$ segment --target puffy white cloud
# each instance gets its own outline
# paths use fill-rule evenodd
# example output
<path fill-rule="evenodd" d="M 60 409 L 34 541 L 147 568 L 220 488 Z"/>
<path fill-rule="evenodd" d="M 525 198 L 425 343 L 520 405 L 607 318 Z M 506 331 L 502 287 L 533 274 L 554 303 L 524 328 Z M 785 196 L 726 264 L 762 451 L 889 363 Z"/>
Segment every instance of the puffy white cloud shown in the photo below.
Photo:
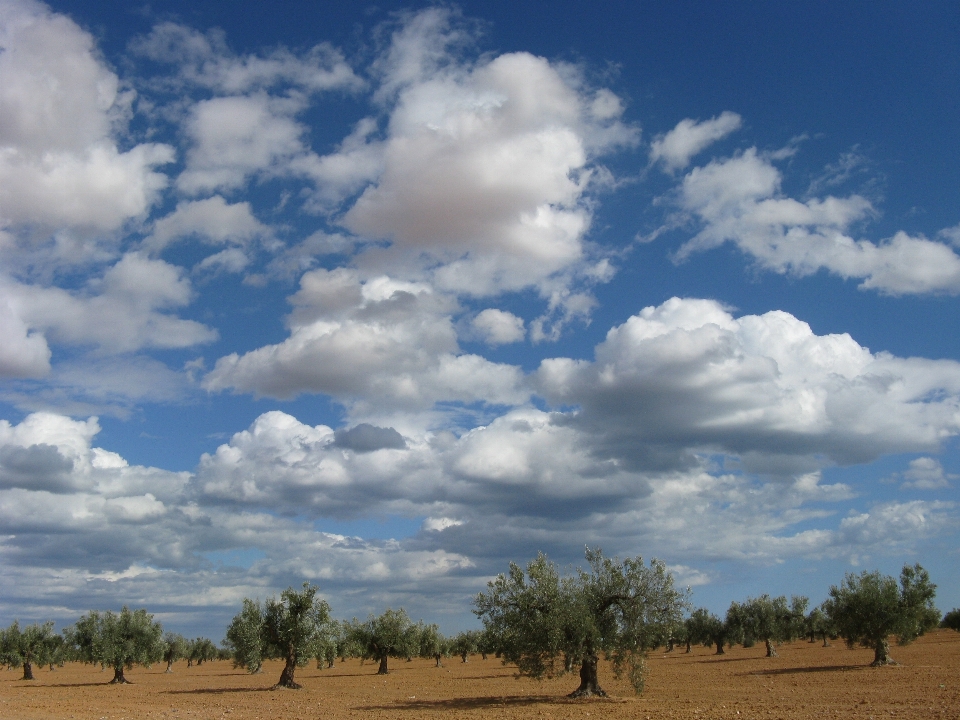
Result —
<path fill-rule="evenodd" d="M 662 161 L 665 170 L 672 172 L 686 167 L 692 158 L 711 144 L 723 138 L 741 127 L 742 119 L 738 114 L 726 110 L 718 116 L 706 121 L 696 121 L 688 118 L 680 121 L 674 129 L 667 133 L 657 136 L 651 144 L 649 155 L 651 162 Z"/>
<path fill-rule="evenodd" d="M 306 129 L 290 116 L 302 109 L 302 102 L 273 98 L 263 92 L 248 96 L 219 97 L 201 101 L 194 106 L 184 128 L 192 143 L 187 155 L 186 169 L 176 180 L 177 188 L 189 195 L 241 187 L 250 175 L 258 172 L 283 173 L 285 165 L 295 156 L 305 152 L 301 137 Z"/>
<path fill-rule="evenodd" d="M 842 520 L 836 534 L 838 548 L 842 554 L 849 555 L 854 562 L 865 554 L 870 555 L 880 548 L 887 552 L 906 549 L 922 538 L 934 536 L 957 527 L 957 517 L 951 512 L 955 507 L 955 503 L 941 502 L 910 501 L 878 504 L 867 512 L 852 512 Z"/>
<path fill-rule="evenodd" d="M 383 511 L 395 503 L 407 510 L 423 493 L 417 490 L 422 474 L 416 471 L 423 461 L 405 448 L 390 447 L 358 451 L 339 442 L 333 430 L 325 426 L 310 427 L 277 410 L 260 416 L 248 430 L 235 434 L 229 443 L 220 446 L 214 454 L 203 456 L 198 467 L 197 482 L 203 497 L 214 501 L 284 510 L 296 508 L 327 516 L 351 516 L 376 505 Z"/>
<path fill-rule="evenodd" d="M 177 65 L 177 74 L 146 83 L 151 90 L 178 94 L 175 102 L 158 101 L 157 113 L 178 121 L 183 108 L 187 114 L 184 128 L 191 144 L 187 154 L 187 167 L 175 183 L 182 192 L 193 195 L 220 190 L 234 190 L 243 186 L 250 176 L 261 173 L 268 175 L 306 175 L 326 185 L 320 196 L 341 199 L 341 193 L 333 187 L 354 187 L 369 175 L 362 173 L 359 180 L 347 166 L 366 164 L 361 156 L 370 155 L 362 140 L 370 133 L 359 128 L 358 141 L 348 137 L 339 149 L 351 160 L 324 159 L 309 151 L 302 139 L 307 130 L 294 117 L 307 107 L 314 92 L 337 90 L 356 91 L 365 84 L 352 70 L 339 51 L 326 42 L 299 54 L 282 47 L 264 55 L 237 55 L 228 48 L 223 31 L 201 32 L 167 21 L 130 45 L 135 54 L 153 61 Z M 193 103 L 182 95 L 199 88 L 215 95 Z"/>
<path fill-rule="evenodd" d="M 526 332 L 523 319 L 509 312 L 493 308 L 488 308 L 478 313 L 472 322 L 472 327 L 479 333 L 486 343 L 493 346 L 517 342 L 524 339 Z"/>
<path fill-rule="evenodd" d="M 901 487 L 905 489 L 936 490 L 950 487 L 950 480 L 957 479 L 958 475 L 945 473 L 940 461 L 930 457 L 921 457 L 911 461 L 908 470 L 902 473 L 903 482 Z"/>
<path fill-rule="evenodd" d="M 208 390 L 228 389 L 286 398 L 302 392 L 323 392 L 348 403 L 370 403 L 398 407 L 428 407 L 439 400 L 515 404 L 526 399 L 518 367 L 494 363 L 475 355 L 460 354 L 450 316 L 451 302 L 431 291 L 428 286 L 380 277 L 362 282 L 355 270 L 313 270 L 302 277 L 300 291 L 290 298 L 295 307 L 288 320 L 291 336 L 281 343 L 260 348 L 242 355 L 234 354 L 221 358 L 203 381 Z"/>
<path fill-rule="evenodd" d="M 0 114 L 5 120 L 0 126 L 0 224 L 11 226 L 27 225 L 52 230 L 67 227 L 102 231 L 116 229 L 129 218 L 141 216 L 149 209 L 168 180 L 153 169 L 174 159 L 172 147 L 158 144 L 141 144 L 121 153 L 113 136 L 115 127 L 126 119 L 132 95 L 121 91 L 118 78 L 98 59 L 92 37 L 67 17 L 51 12 L 46 6 L 27 0 L 10 0 L 0 11 Z"/>
<path fill-rule="evenodd" d="M 703 224 L 702 229 L 680 249 L 676 257 L 683 259 L 692 253 L 715 247 L 729 241 L 756 260 L 760 266 L 777 272 L 805 276 L 823 269 L 847 279 L 862 279 L 860 289 L 873 289 L 889 295 L 940 293 L 955 294 L 960 292 L 960 258 L 948 245 L 900 232 L 880 243 L 854 239 L 847 234 L 850 225 L 874 212 L 869 202 L 860 196 L 816 198 L 802 202 L 780 194 L 781 175 L 771 161 L 751 149 L 735 157 L 716 161 L 694 169 L 683 178 L 679 199 L 680 207 Z"/>
<path fill-rule="evenodd" d="M 254 216 L 249 202 L 228 203 L 218 195 L 206 199 L 179 203 L 174 211 L 154 222 L 151 234 L 143 241 L 144 248 L 156 252 L 179 239 L 194 236 L 209 244 L 218 245 L 230 244 L 243 246 L 258 237 L 268 236 L 271 231 Z"/>
<path fill-rule="evenodd" d="M 7 281 L 0 285 L 0 293 L 18 307 L 18 315 L 27 326 L 51 340 L 74 345 L 96 345 L 112 352 L 126 352 L 146 347 L 174 348 L 187 347 L 215 339 L 216 332 L 196 321 L 178 318 L 161 311 L 188 304 L 192 293 L 189 281 L 183 277 L 180 269 L 161 260 L 149 259 L 138 253 L 128 253 L 104 273 L 103 277 L 91 283 L 87 293 L 74 293 L 55 287 L 43 287 Z"/>
<path fill-rule="evenodd" d="M 365 148 L 357 139 L 345 144 L 342 152 L 323 158 L 343 178 L 359 179 L 382 167 L 376 178 L 342 217 L 343 225 L 366 238 L 390 240 L 393 246 L 383 253 L 369 252 L 368 263 L 396 264 L 430 265 L 437 289 L 480 296 L 529 287 L 544 288 L 548 279 L 585 263 L 584 237 L 592 216 L 585 196 L 593 169 L 592 160 L 612 147 L 636 142 L 636 131 L 619 122 L 620 103 L 610 91 L 591 92 L 572 70 L 526 53 L 505 54 L 473 64 L 461 63 L 449 49 L 462 41 L 462 33 L 447 11 L 432 9 L 409 17 L 378 66 L 381 76 L 380 97 L 392 107 L 385 139 Z M 356 133 L 365 134 L 370 126 L 361 126 Z"/>
<path fill-rule="evenodd" d="M 740 456 L 749 469 L 791 473 L 819 467 L 825 460 L 845 464 L 866 461 L 887 453 L 928 451 L 938 448 L 942 439 L 960 433 L 960 362 L 897 358 L 884 353 L 872 354 L 846 334 L 815 336 L 807 324 L 782 311 L 736 318 L 715 301 L 674 298 L 657 307 L 648 307 L 608 333 L 593 362 L 559 358 L 544 361 L 537 374 L 543 394 L 555 403 L 580 405 L 583 410 L 569 421 L 595 435 L 603 453 L 641 468 L 673 468 L 692 461 L 690 452 L 717 452 Z"/>
<path fill-rule="evenodd" d="M 84 493 L 90 503 L 113 502 L 119 513 L 125 516 L 161 507 L 156 503 L 177 498 L 185 488 L 189 475 L 185 473 L 172 473 L 152 468 L 132 467 L 121 457 L 115 453 L 92 446 L 92 440 L 100 430 L 96 417 L 80 422 L 54 413 L 39 412 L 29 415 L 16 426 L 4 420 L 0 421 L 0 483 L 6 489 L 18 489 L 24 493 L 18 496 L 21 502 L 54 502 L 48 495 L 54 493 L 69 498 L 71 493 Z M 72 506 L 67 499 L 54 501 L 62 504 L 62 511 L 78 522 L 97 514 L 88 507 Z M 12 515 L 7 515 L 7 521 L 12 523 Z M 46 522 L 56 522 L 52 517 Z"/>
<path fill-rule="evenodd" d="M 13 298 L 0 296 L 0 337 L 4 338 L 0 350 L 0 377 L 12 378 L 35 377 L 42 377 L 49 372 L 51 352 L 43 335 L 35 330 L 31 331 L 18 311 L 20 303 Z"/>

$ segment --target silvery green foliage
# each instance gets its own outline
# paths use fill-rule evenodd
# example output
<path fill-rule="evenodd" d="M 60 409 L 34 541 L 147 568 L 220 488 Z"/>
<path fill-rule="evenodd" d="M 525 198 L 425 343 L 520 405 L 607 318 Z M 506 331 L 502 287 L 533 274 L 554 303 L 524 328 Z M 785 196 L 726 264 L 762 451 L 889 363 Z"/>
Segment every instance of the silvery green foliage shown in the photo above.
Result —
<path fill-rule="evenodd" d="M 144 609 L 130 611 L 125 605 L 118 614 L 108 611 L 102 613 L 93 611 L 81 617 L 67 633 L 68 641 L 74 646 L 78 658 L 87 662 L 98 663 L 114 668 L 115 673 L 111 683 L 125 683 L 124 670 L 139 664 L 147 667 L 163 658 L 165 648 L 162 624 L 153 621 L 153 616 Z"/>
<path fill-rule="evenodd" d="M 388 657 L 405 658 L 418 654 L 418 626 L 413 623 L 403 609 L 393 610 L 388 608 L 384 613 L 378 616 L 371 615 L 364 623 L 353 619 L 350 629 L 350 638 L 363 659 L 373 659 L 379 662 L 378 674 L 386 674 L 388 670 Z"/>
<path fill-rule="evenodd" d="M 902 570 L 899 585 L 893 577 L 881 575 L 878 571 L 846 575 L 842 584 L 831 588 L 824 608 L 840 636 L 852 647 L 857 644 L 875 649 L 874 666 L 893 662 L 889 655 L 888 636 L 895 635 L 900 645 L 907 644 L 937 625 L 941 615 L 934 605 L 936 585 L 930 582 L 929 573 L 918 564 L 913 566 L 905 565 Z"/>
<path fill-rule="evenodd" d="M 34 665 L 43 665 L 53 661 L 60 637 L 53 633 L 53 621 L 42 624 L 37 623 L 21 628 L 18 621 L 14 621 L 9 627 L 0 631 L 0 662 L 16 668 L 23 667 L 23 680 L 34 680 L 32 670 Z"/>
<path fill-rule="evenodd" d="M 821 638 L 824 647 L 829 645 L 828 638 L 832 637 L 836 637 L 836 630 L 830 618 L 825 611 L 822 605 L 812 609 L 805 619 L 805 633 L 809 636 L 812 643 L 817 637 Z"/>
<path fill-rule="evenodd" d="M 187 656 L 191 662 L 200 665 L 206 661 L 213 660 L 218 657 L 218 650 L 214 642 L 208 638 L 200 637 L 188 641 Z"/>
<path fill-rule="evenodd" d="M 178 633 L 168 632 L 163 637 L 164 647 L 163 659 L 167 664 L 167 672 L 172 672 L 172 666 L 178 660 L 187 656 L 189 649 L 189 643 L 184 636 Z"/>
<path fill-rule="evenodd" d="M 462 662 L 468 662 L 468 657 L 479 650 L 481 635 L 480 631 L 462 631 L 452 638 L 451 643 L 451 652 L 461 657 Z"/>
<path fill-rule="evenodd" d="M 234 667 L 241 667 L 246 669 L 251 673 L 256 673 L 260 671 L 264 657 L 264 644 L 263 613 L 259 602 L 244 598 L 241 611 L 233 618 L 226 634 L 225 643 L 231 648 L 233 657 Z"/>
<path fill-rule="evenodd" d="M 758 640 L 764 641 L 768 658 L 777 655 L 774 645 L 790 641 L 802 635 L 804 631 L 805 616 L 808 598 L 801 596 L 792 596 L 789 606 L 785 596 L 771 597 L 765 594 L 757 598 L 749 598 L 743 603 L 732 603 L 727 615 L 727 623 L 737 627 L 736 633 L 747 648 Z"/>
<path fill-rule="evenodd" d="M 305 582 L 302 591 L 298 592 L 291 587 L 284 591 L 279 600 L 271 598 L 261 605 L 258 601 L 244 599 L 241 612 L 233 618 L 226 635 L 226 642 L 232 648 L 235 667 L 245 667 L 252 674 L 261 670 L 263 659 L 280 658 L 286 661 L 278 685 L 293 688 L 301 687 L 294 681 L 295 668 L 306 664 L 311 657 L 315 657 L 318 646 L 326 637 L 330 620 L 330 606 L 326 601 L 316 597 L 317 587 Z"/>
<path fill-rule="evenodd" d="M 690 643 L 716 647 L 716 654 L 724 654 L 724 645 L 734 640 L 737 635 L 737 630 L 726 620 L 720 618 L 705 608 L 697 608 L 685 622 L 687 637 Z"/>
<path fill-rule="evenodd" d="M 643 689 L 646 651 L 666 642 L 671 632 L 681 621 L 689 592 L 675 589 L 672 576 L 661 561 L 653 560 L 647 566 L 641 558 L 604 558 L 601 550 L 586 550 L 589 571 L 580 569 L 574 576 L 561 578 L 555 565 L 541 553 L 523 569 L 512 562 L 508 573 L 488 583 L 488 590 L 475 598 L 475 612 L 483 621 L 504 661 L 516 664 L 521 674 L 536 678 L 553 677 L 579 666 L 582 686 L 574 695 L 604 694 L 596 682 L 596 659 L 601 652 L 611 659 L 617 676 L 626 673 L 638 694 Z"/>
<path fill-rule="evenodd" d="M 435 659 L 437 667 L 441 667 L 441 658 L 449 655 L 451 651 L 451 641 L 442 634 L 436 624 L 427 625 L 421 622 L 417 626 L 417 638 L 418 650 L 417 655 L 422 658 L 426 658 Z"/>

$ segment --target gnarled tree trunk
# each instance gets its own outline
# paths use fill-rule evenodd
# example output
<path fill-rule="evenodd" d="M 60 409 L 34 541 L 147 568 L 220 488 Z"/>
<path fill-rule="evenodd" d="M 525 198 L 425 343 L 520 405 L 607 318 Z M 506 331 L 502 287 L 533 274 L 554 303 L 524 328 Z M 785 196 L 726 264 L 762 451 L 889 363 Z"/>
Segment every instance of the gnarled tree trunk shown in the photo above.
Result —
<path fill-rule="evenodd" d="M 292 645 L 288 650 L 285 661 L 285 665 L 282 672 L 276 687 L 292 689 L 299 689 L 303 686 L 295 682 L 294 676 L 297 663 L 297 655 Z"/>
<path fill-rule="evenodd" d="M 773 642 L 769 639 L 765 639 L 766 651 L 766 657 L 778 657 L 778 654 L 775 649 Z"/>
<path fill-rule="evenodd" d="M 897 665 L 896 661 L 889 655 L 889 644 L 887 638 L 882 639 L 877 641 L 875 645 L 875 659 L 870 665 L 876 667 L 886 665 Z"/>
<path fill-rule="evenodd" d="M 130 684 L 130 682 L 125 678 L 124 673 L 124 667 L 122 664 L 114 667 L 114 676 L 109 684 Z"/>
<path fill-rule="evenodd" d="M 443 666 L 441 662 L 441 653 L 440 655 L 439 653 L 434 656 L 436 661 L 436 667 L 438 668 L 443 667 Z"/>
<path fill-rule="evenodd" d="M 597 672 L 598 661 L 599 659 L 596 654 L 589 652 L 584 655 L 581 666 L 580 673 L 581 682 L 579 687 L 568 696 L 572 698 L 589 697 L 593 696 L 606 697 L 605 691 L 599 686 Z"/>
<path fill-rule="evenodd" d="M 716 655 L 721 655 L 725 654 L 724 645 L 724 641 L 720 640 L 715 641 L 716 649 Z"/>
<path fill-rule="evenodd" d="M 32 663 L 24 661 L 23 666 L 23 675 L 22 680 L 34 680 L 34 676 L 32 670 Z"/>
<path fill-rule="evenodd" d="M 377 674 L 382 675 L 388 674 L 388 657 L 385 653 L 380 659 L 379 668 Z"/>

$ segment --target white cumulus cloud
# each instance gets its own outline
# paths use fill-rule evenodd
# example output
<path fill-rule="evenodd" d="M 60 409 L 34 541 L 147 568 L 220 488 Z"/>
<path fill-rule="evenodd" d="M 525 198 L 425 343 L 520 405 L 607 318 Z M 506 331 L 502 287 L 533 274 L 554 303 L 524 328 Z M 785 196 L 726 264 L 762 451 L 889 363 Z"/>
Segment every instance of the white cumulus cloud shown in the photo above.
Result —
<path fill-rule="evenodd" d="M 960 433 L 960 362 L 897 358 L 885 353 L 872 354 L 846 334 L 816 336 L 807 324 L 782 311 L 735 318 L 716 301 L 674 298 L 657 307 L 648 307 L 608 333 L 593 362 L 559 358 L 544 360 L 537 374 L 543 394 L 556 403 L 581 405 L 582 411 L 570 421 L 596 436 L 605 453 L 639 467 L 681 467 L 691 452 L 721 452 L 739 456 L 754 470 L 796 472 L 817 467 L 824 459 L 843 464 L 866 461 L 891 452 L 915 452 L 938 448 L 942 439 Z"/>
<path fill-rule="evenodd" d="M 152 206 L 168 179 L 153 168 L 173 161 L 173 148 L 160 144 L 140 144 L 124 152 L 118 148 L 114 131 L 126 120 L 132 95 L 122 90 L 117 76 L 99 60 L 92 37 L 67 17 L 50 11 L 45 5 L 27 0 L 10 0 L 0 10 L 0 117 L 5 118 L 0 125 L 0 224 L 14 227 L 27 224 L 52 231 L 62 228 L 113 231 L 130 218 L 143 215 Z"/>
<path fill-rule="evenodd" d="M 203 383 L 211 391 L 227 389 L 286 398 L 304 392 L 323 392 L 344 402 L 422 408 L 441 400 L 516 404 L 528 397 L 522 388 L 522 375 L 517 367 L 490 362 L 479 356 L 460 353 L 450 316 L 451 302 L 433 292 L 429 286 L 394 280 L 384 276 L 362 281 L 356 271 L 341 269 L 333 271 L 316 270 L 303 275 L 300 291 L 290 298 L 295 308 L 288 320 L 291 336 L 280 344 L 263 347 L 243 355 L 233 354 L 219 359 Z"/>
<path fill-rule="evenodd" d="M 518 342 L 524 339 L 526 332 L 523 319 L 509 312 L 493 308 L 488 308 L 478 313 L 472 322 L 472 326 L 488 344 L 493 346 Z"/>
<path fill-rule="evenodd" d="M 665 169 L 672 172 L 686 167 L 692 158 L 711 144 L 740 128 L 742 124 L 742 118 L 736 113 L 725 111 L 718 116 L 706 121 L 697 121 L 690 119 L 684 119 L 670 132 L 657 136 L 651 144 L 649 156 L 652 162 L 662 161 Z"/>
<path fill-rule="evenodd" d="M 702 229 L 679 250 L 677 257 L 682 260 L 691 254 L 732 242 L 762 267 L 779 273 L 806 276 L 823 269 L 846 279 L 860 279 L 860 289 L 872 289 L 888 295 L 928 294 L 957 294 L 960 290 L 960 257 L 946 244 L 901 232 L 879 243 L 855 239 L 848 234 L 850 225 L 871 215 L 874 209 L 867 200 L 857 195 L 800 201 L 783 195 L 780 190 L 782 175 L 770 160 L 749 149 L 742 154 L 695 168 L 683 178 L 679 199 L 681 208 L 702 223 Z"/>

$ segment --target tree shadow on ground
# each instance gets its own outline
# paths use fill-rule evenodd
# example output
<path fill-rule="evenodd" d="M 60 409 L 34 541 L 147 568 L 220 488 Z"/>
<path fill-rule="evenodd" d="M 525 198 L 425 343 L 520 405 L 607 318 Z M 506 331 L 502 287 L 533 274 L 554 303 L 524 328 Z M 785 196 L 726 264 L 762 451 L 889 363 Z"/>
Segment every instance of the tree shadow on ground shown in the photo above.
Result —
<path fill-rule="evenodd" d="M 71 688 L 92 687 L 116 685 L 116 683 L 112 683 L 108 681 L 84 682 L 70 683 L 52 683 L 34 684 L 34 681 L 25 681 L 24 688 L 35 688 L 39 689 L 46 688 Z M 138 681 L 127 681 L 126 685 L 137 685 Z"/>
<path fill-rule="evenodd" d="M 386 704 L 355 706 L 353 710 L 398 710 L 425 711 L 429 710 L 452 711 L 479 710 L 510 707 L 521 708 L 533 705 L 543 704 L 567 706 L 581 706 L 585 703 L 611 703 L 616 704 L 628 702 L 620 698 L 592 698 L 574 699 L 563 696 L 545 695 L 524 695 L 520 696 L 457 698 L 438 700 L 407 700 Z"/>
<path fill-rule="evenodd" d="M 824 672 L 845 672 L 861 670 L 869 666 L 857 665 L 833 665 L 829 666 L 802 667 L 788 668 L 780 668 L 754 671 L 745 673 L 741 673 L 741 675 L 783 675 Z"/>
<path fill-rule="evenodd" d="M 219 694 L 242 693 L 265 692 L 273 691 L 276 686 L 269 686 L 267 687 L 245 687 L 223 688 L 204 688 L 185 690 L 170 690 L 160 691 L 161 694 L 180 695 L 189 695 L 196 694 L 200 695 L 209 694 L 215 695 Z"/>

